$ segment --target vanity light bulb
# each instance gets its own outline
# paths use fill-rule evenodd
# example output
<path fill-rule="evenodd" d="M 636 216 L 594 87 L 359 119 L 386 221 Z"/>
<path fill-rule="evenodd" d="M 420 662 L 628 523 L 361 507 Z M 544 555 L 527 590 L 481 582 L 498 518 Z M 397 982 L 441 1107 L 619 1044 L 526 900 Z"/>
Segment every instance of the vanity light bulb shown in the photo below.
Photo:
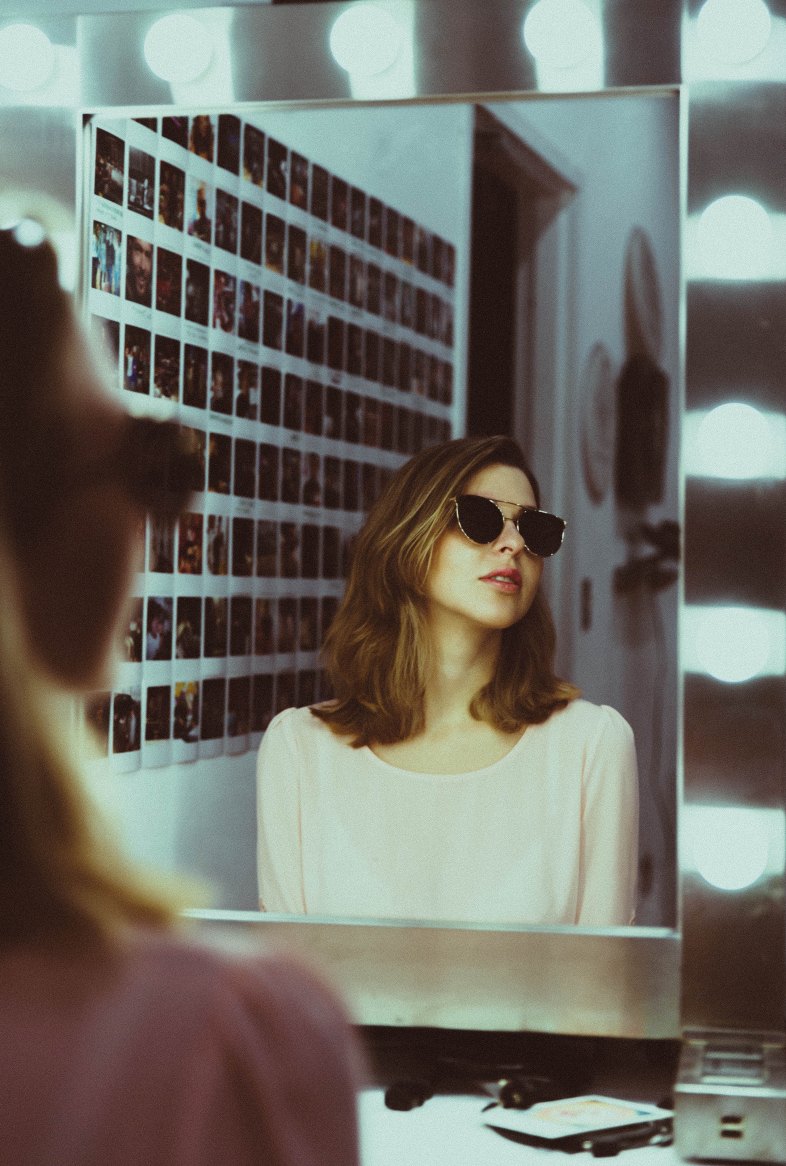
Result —
<path fill-rule="evenodd" d="M 383 72 L 392 66 L 399 54 L 402 42 L 402 28 L 389 12 L 374 3 L 364 3 L 348 8 L 337 17 L 332 26 L 329 37 L 330 50 L 337 63 L 351 75 L 362 76 L 373 76 Z"/>
<path fill-rule="evenodd" d="M 758 409 L 741 402 L 730 402 L 712 409 L 704 418 L 699 426 L 695 441 L 694 460 L 714 477 L 741 480 L 784 475 L 776 473 L 778 458 L 778 444 L 772 424 Z"/>
<path fill-rule="evenodd" d="M 695 647 L 697 658 L 703 670 L 716 679 L 729 683 L 741 683 L 765 672 L 774 651 L 776 638 L 769 612 L 744 607 L 718 606 L 704 610 L 695 630 Z M 771 613 L 777 618 L 781 613 Z"/>
<path fill-rule="evenodd" d="M 43 31 L 29 24 L 17 23 L 8 25 L 0 30 L 0 85 L 15 91 L 32 91 L 41 87 L 48 81 L 54 69 L 55 51 L 51 42 Z"/>
<path fill-rule="evenodd" d="M 556 68 L 572 68 L 600 50 L 600 30 L 597 19 L 582 0 L 539 0 L 526 15 L 522 30 L 524 44 L 533 57 L 542 64 Z"/>
<path fill-rule="evenodd" d="M 726 891 L 742 890 L 758 881 L 766 871 L 770 857 L 770 824 L 762 811 L 745 807 L 705 807 L 694 807 L 689 823 L 689 843 L 695 868 L 710 885 Z"/>
<path fill-rule="evenodd" d="M 712 202 L 701 214 L 698 225 L 698 245 L 705 271 L 711 277 L 730 279 L 748 279 L 765 278 L 771 266 L 774 243 L 773 223 L 764 207 L 755 199 L 742 195 L 726 195 Z"/>
<path fill-rule="evenodd" d="M 770 12 L 763 0 L 707 0 L 699 12 L 696 23 L 696 33 L 700 46 L 707 57 L 731 64 L 741 64 L 753 59 L 763 51 L 770 37 L 772 22 Z"/>
<path fill-rule="evenodd" d="M 213 51 L 209 33 L 202 23 L 188 14 L 174 13 L 157 20 L 147 32 L 144 43 L 144 55 L 150 69 L 163 80 L 173 84 L 181 84 L 195 81 L 206 72 L 211 62 Z"/>

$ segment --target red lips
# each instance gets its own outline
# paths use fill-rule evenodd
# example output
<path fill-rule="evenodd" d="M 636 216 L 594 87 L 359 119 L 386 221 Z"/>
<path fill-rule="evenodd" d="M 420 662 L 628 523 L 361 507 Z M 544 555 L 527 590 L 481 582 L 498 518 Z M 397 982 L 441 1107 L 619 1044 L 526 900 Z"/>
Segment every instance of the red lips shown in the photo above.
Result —
<path fill-rule="evenodd" d="M 522 581 L 521 575 L 518 570 L 510 568 L 504 568 L 489 572 L 486 576 L 481 577 L 481 581 L 491 581 L 497 579 L 502 581 L 520 586 Z"/>

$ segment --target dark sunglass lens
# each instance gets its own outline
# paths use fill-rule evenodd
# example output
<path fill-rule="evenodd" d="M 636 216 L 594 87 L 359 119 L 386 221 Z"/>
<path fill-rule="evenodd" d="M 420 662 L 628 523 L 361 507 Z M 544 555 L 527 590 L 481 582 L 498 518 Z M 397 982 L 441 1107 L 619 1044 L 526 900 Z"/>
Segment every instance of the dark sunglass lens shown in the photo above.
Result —
<path fill-rule="evenodd" d="M 529 550 L 538 556 L 547 557 L 556 553 L 561 546 L 565 524 L 561 518 L 544 512 L 534 511 L 524 511 L 519 521 L 519 529 Z"/>
<path fill-rule="evenodd" d="M 479 496 L 471 495 L 461 495 L 457 501 L 457 512 L 461 528 L 468 538 L 479 544 L 486 544 L 494 541 L 502 531 L 504 523 L 503 517 L 493 502 Z"/>

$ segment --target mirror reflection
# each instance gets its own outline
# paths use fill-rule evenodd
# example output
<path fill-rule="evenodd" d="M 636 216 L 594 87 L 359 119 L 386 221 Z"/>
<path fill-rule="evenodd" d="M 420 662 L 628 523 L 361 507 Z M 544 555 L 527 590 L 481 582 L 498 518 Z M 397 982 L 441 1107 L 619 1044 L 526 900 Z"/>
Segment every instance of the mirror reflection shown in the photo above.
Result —
<path fill-rule="evenodd" d="M 150 527 L 117 691 L 95 697 L 91 716 L 105 730 L 107 759 L 96 784 L 140 858 L 209 877 L 220 907 L 255 908 L 260 898 L 272 910 L 485 922 L 674 924 L 675 909 L 676 629 L 679 239 L 678 98 L 673 92 L 424 105 L 250 111 L 124 119 L 96 117 L 91 128 L 87 305 L 115 346 L 119 390 L 151 411 L 177 410 L 204 455 L 192 507 L 175 528 Z M 307 811 L 285 781 L 276 796 L 261 779 L 259 867 L 257 863 L 256 753 L 273 751 L 272 717 L 340 694 L 319 650 L 336 617 L 350 562 L 378 565 L 378 555 L 357 536 L 373 503 L 395 491 L 399 467 L 438 457 L 447 440 L 464 435 L 509 434 L 519 452 L 454 467 L 439 499 L 431 493 L 435 560 L 505 556 L 502 579 L 491 563 L 480 586 L 525 623 L 535 591 L 549 604 L 557 633 L 553 674 L 566 682 L 540 723 L 497 715 L 497 722 L 448 714 L 425 746 L 422 734 L 374 731 L 361 744 L 379 793 L 360 802 L 338 769 L 307 795 L 315 867 L 339 892 L 311 903 L 269 889 L 286 880 L 274 859 L 306 861 L 289 843 Z M 429 574 L 451 593 L 442 651 L 452 651 L 464 694 L 484 687 L 501 629 L 472 641 L 466 611 L 456 633 L 455 565 Z M 538 555 L 531 512 L 539 508 L 568 522 L 559 554 Z M 497 774 L 508 774 L 492 796 L 475 781 L 474 803 L 444 794 L 456 775 Z M 456 512 L 452 497 L 499 501 L 502 531 L 490 531 L 494 512 Z M 572 735 L 555 729 L 584 715 L 605 720 Z M 421 775 L 416 794 L 385 778 L 403 773 Z M 412 491 L 421 507 L 436 483 L 425 474 Z M 298 712 L 309 728 L 337 741 L 323 720 Z M 446 860 L 463 836 L 466 861 Z M 597 740 L 612 736 L 611 761 Z M 346 866 L 350 848 L 366 865 Z M 429 899 L 427 880 L 444 888 Z"/>

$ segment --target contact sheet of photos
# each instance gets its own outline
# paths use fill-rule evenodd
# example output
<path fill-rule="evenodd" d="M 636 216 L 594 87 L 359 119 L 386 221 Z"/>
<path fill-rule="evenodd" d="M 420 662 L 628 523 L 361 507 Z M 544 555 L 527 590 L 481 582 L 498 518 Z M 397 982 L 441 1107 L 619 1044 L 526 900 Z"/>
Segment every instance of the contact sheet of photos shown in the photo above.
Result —
<path fill-rule="evenodd" d="M 173 527 L 147 520 L 145 563 L 126 629 L 117 690 L 93 698 L 88 711 L 117 769 L 152 766 L 253 749 L 275 711 L 329 696 L 317 652 L 339 602 L 353 538 L 388 475 L 412 453 L 452 434 L 455 248 L 372 191 L 364 190 L 301 155 L 258 123 L 227 114 L 91 121 L 87 125 L 89 269 L 86 278 L 88 311 L 106 333 L 117 365 L 118 390 L 150 411 L 176 415 L 194 434 L 203 460 L 191 507 Z"/>

